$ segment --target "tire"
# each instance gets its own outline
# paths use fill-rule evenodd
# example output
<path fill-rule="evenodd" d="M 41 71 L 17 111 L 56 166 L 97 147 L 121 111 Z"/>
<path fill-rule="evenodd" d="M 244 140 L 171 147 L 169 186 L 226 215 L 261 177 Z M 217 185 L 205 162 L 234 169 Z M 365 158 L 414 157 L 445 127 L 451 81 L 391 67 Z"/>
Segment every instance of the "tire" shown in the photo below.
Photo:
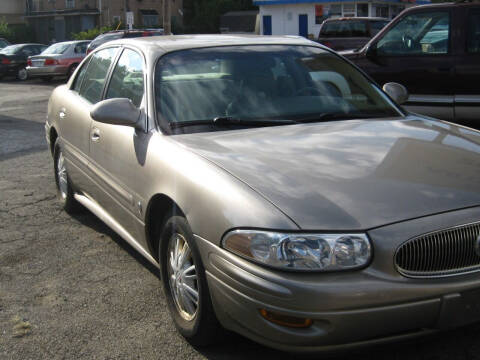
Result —
<path fill-rule="evenodd" d="M 54 146 L 54 171 L 57 190 L 57 196 L 62 205 L 63 209 L 68 213 L 75 213 L 81 209 L 81 205 L 75 200 L 74 196 L 74 192 L 71 185 L 71 181 L 68 175 L 66 168 L 65 161 L 62 150 L 59 143 L 59 139 L 57 139 Z"/>
<path fill-rule="evenodd" d="M 78 66 L 78 64 L 72 64 L 69 68 L 67 74 L 67 80 L 70 79 L 70 78 Z"/>
<path fill-rule="evenodd" d="M 22 67 L 17 70 L 17 79 L 21 81 L 24 81 L 28 79 L 28 73 L 25 67 Z"/>
<path fill-rule="evenodd" d="M 213 344 L 218 337 L 222 333 L 222 329 L 215 315 L 209 292 L 204 268 L 194 240 L 193 234 L 188 223 L 184 217 L 171 215 L 165 223 L 159 241 L 159 254 L 161 279 L 170 314 L 177 329 L 188 342 L 195 346 L 205 346 Z M 185 253 L 186 249 L 190 250 L 181 266 L 174 269 L 172 259 L 181 259 L 181 255 Z M 186 291 L 185 285 L 194 291 Z M 197 307 L 193 299 L 198 298 Z M 197 297 L 192 293 L 197 291 Z M 184 295 L 182 297 L 182 286 Z M 177 249 L 174 248 L 177 243 Z"/>

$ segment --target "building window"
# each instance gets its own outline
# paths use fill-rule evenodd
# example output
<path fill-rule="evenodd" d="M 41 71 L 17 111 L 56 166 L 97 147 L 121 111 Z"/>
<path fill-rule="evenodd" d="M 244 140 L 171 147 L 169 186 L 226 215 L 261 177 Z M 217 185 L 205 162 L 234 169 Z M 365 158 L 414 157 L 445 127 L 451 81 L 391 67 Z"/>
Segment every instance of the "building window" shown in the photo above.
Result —
<path fill-rule="evenodd" d="M 368 4 L 366 3 L 358 3 L 357 6 L 357 16 L 360 17 L 368 17 Z"/>
<path fill-rule="evenodd" d="M 331 6 L 330 4 L 329 16 L 332 17 L 341 17 L 342 15 L 342 5 L 340 4 L 332 4 Z"/>
<path fill-rule="evenodd" d="M 143 15 L 143 25 L 146 26 L 157 26 L 159 23 L 158 15 Z"/>
<path fill-rule="evenodd" d="M 75 0 L 66 0 L 65 3 L 66 8 L 68 9 L 75 8 Z"/>
<path fill-rule="evenodd" d="M 326 17 L 324 14 L 324 10 L 323 5 L 315 5 L 315 24 L 320 24 L 324 21 Z"/>
<path fill-rule="evenodd" d="M 343 16 L 346 17 L 355 17 L 355 4 L 351 3 L 345 3 L 347 4 L 343 4 Z"/>
<path fill-rule="evenodd" d="M 380 17 L 387 18 L 389 17 L 389 10 L 388 5 L 376 5 L 376 17 Z"/>

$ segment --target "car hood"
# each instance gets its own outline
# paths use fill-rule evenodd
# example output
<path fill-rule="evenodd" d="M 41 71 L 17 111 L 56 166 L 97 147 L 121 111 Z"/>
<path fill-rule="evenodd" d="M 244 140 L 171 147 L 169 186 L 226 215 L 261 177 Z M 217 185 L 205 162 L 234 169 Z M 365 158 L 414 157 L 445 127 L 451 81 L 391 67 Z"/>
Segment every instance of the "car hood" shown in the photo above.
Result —
<path fill-rule="evenodd" d="M 191 150 L 213 162 L 244 182 L 274 204 L 294 221 L 301 229 L 316 230 L 366 230 L 386 224 L 443 212 L 480 205 L 480 132 L 437 121 L 411 116 L 406 118 L 338 121 L 325 123 L 303 124 L 172 136 L 178 141 Z M 248 212 L 248 203 L 243 210 Z"/>

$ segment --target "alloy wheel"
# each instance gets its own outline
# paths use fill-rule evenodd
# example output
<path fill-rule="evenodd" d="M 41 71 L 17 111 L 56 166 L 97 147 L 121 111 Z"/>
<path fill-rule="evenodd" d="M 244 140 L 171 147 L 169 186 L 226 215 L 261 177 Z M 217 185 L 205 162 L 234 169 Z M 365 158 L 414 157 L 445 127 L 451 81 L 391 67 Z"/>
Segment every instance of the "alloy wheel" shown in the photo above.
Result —
<path fill-rule="evenodd" d="M 27 79 L 28 78 L 28 74 L 26 69 L 24 68 L 22 68 L 18 70 L 18 79 L 23 81 Z"/>
<path fill-rule="evenodd" d="M 66 199 L 67 195 L 68 187 L 68 180 L 65 162 L 62 152 L 60 152 L 58 157 L 57 164 L 57 169 L 58 185 L 62 199 Z"/>
<path fill-rule="evenodd" d="M 196 316 L 199 304 L 199 293 L 197 279 L 197 272 L 193 257 L 192 252 L 185 238 L 180 233 L 173 233 L 169 240 L 167 258 L 167 272 L 171 293 L 178 312 L 183 319 L 190 321 Z"/>

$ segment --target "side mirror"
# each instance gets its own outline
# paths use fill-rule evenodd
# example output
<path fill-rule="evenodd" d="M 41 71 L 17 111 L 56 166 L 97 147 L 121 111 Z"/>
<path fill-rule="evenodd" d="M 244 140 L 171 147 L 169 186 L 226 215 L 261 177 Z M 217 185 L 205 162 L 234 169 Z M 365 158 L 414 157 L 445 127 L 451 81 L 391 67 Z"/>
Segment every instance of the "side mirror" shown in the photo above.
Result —
<path fill-rule="evenodd" d="M 408 101 L 409 95 L 407 89 L 402 85 L 394 82 L 390 82 L 385 84 L 384 83 L 383 90 L 397 103 L 401 105 Z"/>
<path fill-rule="evenodd" d="M 135 127 L 141 127 L 139 123 L 141 112 L 132 102 L 130 99 L 124 98 L 115 98 L 113 99 L 103 100 L 94 106 L 90 113 L 91 118 L 99 122 L 116 125 L 121 125 Z"/>

